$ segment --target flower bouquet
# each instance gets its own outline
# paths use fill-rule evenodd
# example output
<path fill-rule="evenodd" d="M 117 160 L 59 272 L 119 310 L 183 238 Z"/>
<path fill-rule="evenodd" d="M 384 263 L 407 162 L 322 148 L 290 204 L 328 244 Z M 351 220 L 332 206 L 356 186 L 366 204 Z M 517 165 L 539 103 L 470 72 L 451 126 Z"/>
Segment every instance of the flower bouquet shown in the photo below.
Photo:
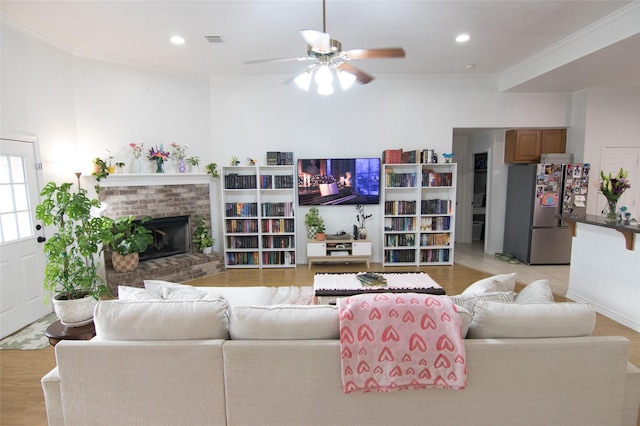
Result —
<path fill-rule="evenodd" d="M 139 159 L 140 158 L 142 153 L 142 149 L 144 148 L 144 143 L 142 143 L 139 145 L 138 145 L 134 143 L 130 143 L 129 146 L 133 151 L 133 155 L 135 159 Z"/>
<path fill-rule="evenodd" d="M 164 173 L 164 162 L 168 160 L 170 153 L 164 150 L 162 143 L 159 147 L 151 148 L 149 151 L 148 159 L 156 162 L 156 173 Z"/>
<path fill-rule="evenodd" d="M 186 173 L 186 164 L 185 160 L 186 154 L 186 150 L 188 147 L 188 145 L 181 146 L 175 142 L 172 142 L 171 145 L 174 151 L 174 155 L 177 159 L 177 165 L 179 173 Z"/>
<path fill-rule="evenodd" d="M 617 213 L 617 202 L 624 192 L 627 189 L 631 186 L 627 179 L 628 172 L 621 168 L 616 175 L 612 176 L 612 174 L 605 175 L 603 171 L 601 171 L 600 176 L 601 180 L 596 184 L 599 190 L 600 190 L 607 200 L 607 207 L 603 211 L 605 214 L 605 220 L 611 223 L 616 222 L 618 218 Z"/>

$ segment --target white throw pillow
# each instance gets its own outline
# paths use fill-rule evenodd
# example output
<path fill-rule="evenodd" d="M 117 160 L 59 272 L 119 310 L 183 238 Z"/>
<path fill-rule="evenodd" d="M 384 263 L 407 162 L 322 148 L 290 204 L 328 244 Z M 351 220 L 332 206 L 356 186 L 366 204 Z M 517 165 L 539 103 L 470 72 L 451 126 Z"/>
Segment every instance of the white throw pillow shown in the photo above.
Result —
<path fill-rule="evenodd" d="M 238 306 L 231 309 L 230 320 L 230 333 L 231 339 L 238 340 L 293 340 L 316 339 L 339 339 L 339 321 L 337 307 L 329 305 L 272 305 L 270 306 Z"/>
<path fill-rule="evenodd" d="M 130 286 L 118 286 L 118 300 L 150 300 L 159 299 L 150 294 L 145 288 L 134 287 Z"/>
<path fill-rule="evenodd" d="M 469 327 L 468 338 L 529 338 L 590 336 L 594 328 L 596 316 L 593 308 L 590 304 L 568 302 L 562 303 L 522 304 L 493 302 L 479 302 L 474 305 L 473 319 Z"/>
<path fill-rule="evenodd" d="M 547 279 L 542 279 L 530 283 L 523 288 L 515 297 L 515 302 L 520 304 L 541 303 L 554 303 L 554 298 Z"/>
<path fill-rule="evenodd" d="M 459 315 L 461 322 L 461 334 L 462 338 L 466 337 L 468 332 L 469 326 L 472 321 L 472 316 L 471 312 L 462 306 L 456 304 L 454 307 Z"/>
<path fill-rule="evenodd" d="M 479 280 L 467 287 L 461 294 L 478 294 L 480 293 L 502 291 L 503 292 L 514 291 L 516 280 L 516 273 L 512 273 L 510 274 L 502 274 L 493 276 Z"/>
<path fill-rule="evenodd" d="M 207 293 L 199 290 L 192 286 L 160 280 L 144 280 L 145 289 L 151 294 L 158 298 L 168 300 L 197 300 L 207 298 Z"/>
<path fill-rule="evenodd" d="M 512 290 L 507 292 L 490 292 L 478 294 L 462 294 L 450 297 L 453 303 L 458 306 L 462 306 L 469 311 L 473 312 L 475 304 L 481 301 L 491 301 L 509 303 L 514 302 L 515 294 Z"/>
<path fill-rule="evenodd" d="M 214 339 L 227 339 L 229 333 L 228 306 L 225 300 L 221 298 L 217 300 L 202 300 L 180 301 L 154 300 L 128 301 L 112 300 L 98 301 L 94 311 L 94 321 L 97 337 L 101 340 L 118 340 L 122 341 L 147 340 L 191 340 Z"/>

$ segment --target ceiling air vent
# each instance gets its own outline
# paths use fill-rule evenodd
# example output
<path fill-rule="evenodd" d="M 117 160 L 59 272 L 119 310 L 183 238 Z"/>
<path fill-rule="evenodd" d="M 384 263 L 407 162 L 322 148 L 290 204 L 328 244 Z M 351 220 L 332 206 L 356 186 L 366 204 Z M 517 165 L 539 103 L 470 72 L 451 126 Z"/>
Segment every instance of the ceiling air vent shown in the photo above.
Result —
<path fill-rule="evenodd" d="M 206 40 L 210 43 L 225 43 L 225 42 L 222 36 L 212 35 L 210 36 L 205 36 Z"/>

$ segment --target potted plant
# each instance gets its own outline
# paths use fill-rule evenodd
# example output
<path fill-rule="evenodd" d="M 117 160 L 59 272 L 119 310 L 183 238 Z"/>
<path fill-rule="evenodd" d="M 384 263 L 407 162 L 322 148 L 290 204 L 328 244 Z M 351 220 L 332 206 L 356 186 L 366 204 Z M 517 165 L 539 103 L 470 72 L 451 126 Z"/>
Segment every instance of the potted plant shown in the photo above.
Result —
<path fill-rule="evenodd" d="M 213 246 L 216 240 L 212 236 L 209 228 L 207 225 L 206 219 L 202 217 L 196 216 L 195 221 L 196 227 L 194 233 L 194 238 L 193 242 L 200 251 L 205 254 L 211 254 L 213 250 Z"/>
<path fill-rule="evenodd" d="M 111 259 L 113 267 L 116 272 L 129 272 L 134 270 L 137 266 L 139 262 L 139 253 L 144 252 L 154 241 L 154 237 L 152 232 L 143 225 L 152 218 L 146 215 L 141 221 L 136 221 L 134 216 L 123 216 L 113 221 L 111 242 L 109 244 L 112 251 Z"/>
<path fill-rule="evenodd" d="M 44 284 L 46 290 L 53 294 L 52 301 L 56 313 L 63 324 L 69 326 L 77 326 L 89 323 L 93 317 L 93 309 L 98 298 L 109 291 L 97 271 L 99 257 L 105 247 L 111 240 L 112 220 L 92 213 L 101 206 L 99 200 L 87 198 L 86 190 L 80 189 L 76 192 L 71 191 L 72 183 L 64 183 L 58 186 L 55 182 L 48 182 L 39 195 L 44 199 L 36 208 L 36 218 L 46 226 L 52 226 L 56 228 L 55 232 L 49 236 L 43 247 L 46 257 Z"/>
<path fill-rule="evenodd" d="M 98 194 L 100 189 L 99 184 L 100 181 L 107 178 L 109 175 L 109 167 L 106 161 L 98 157 L 93 160 L 94 168 L 92 175 L 96 178 L 95 190 Z"/>
<path fill-rule="evenodd" d="M 199 172 L 199 168 L 198 168 L 200 160 L 198 156 L 191 156 L 193 157 L 188 157 L 186 160 L 189 165 L 190 165 L 190 169 L 192 173 L 197 173 Z"/>
<path fill-rule="evenodd" d="M 217 168 L 217 164 L 215 163 L 210 163 L 206 165 L 205 168 L 208 174 L 212 176 L 211 177 L 215 179 L 220 177 Z"/>
<path fill-rule="evenodd" d="M 316 240 L 320 241 L 324 241 L 326 238 L 325 230 L 325 226 L 323 222 L 322 224 L 318 225 L 316 231 Z"/>
<path fill-rule="evenodd" d="M 114 163 L 114 168 L 120 173 L 122 173 L 125 166 L 125 163 L 123 162 L 118 162 Z"/>
<path fill-rule="evenodd" d="M 317 237 L 318 229 L 321 226 L 324 233 L 324 222 L 322 218 L 319 214 L 319 210 L 315 207 L 311 207 L 305 216 L 305 224 L 307 227 L 307 234 L 309 239 L 314 239 Z"/>

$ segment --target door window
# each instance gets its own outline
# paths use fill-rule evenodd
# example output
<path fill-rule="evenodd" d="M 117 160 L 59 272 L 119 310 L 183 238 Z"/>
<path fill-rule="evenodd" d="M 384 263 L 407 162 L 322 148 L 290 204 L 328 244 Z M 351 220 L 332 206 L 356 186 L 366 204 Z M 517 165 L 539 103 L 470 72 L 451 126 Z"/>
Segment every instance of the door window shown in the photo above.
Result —
<path fill-rule="evenodd" d="M 31 221 L 32 214 L 30 210 L 25 163 L 24 158 L 20 156 L 8 155 L 0 155 L 0 201 L 0 243 L 3 243 L 33 236 L 33 227 Z"/>

